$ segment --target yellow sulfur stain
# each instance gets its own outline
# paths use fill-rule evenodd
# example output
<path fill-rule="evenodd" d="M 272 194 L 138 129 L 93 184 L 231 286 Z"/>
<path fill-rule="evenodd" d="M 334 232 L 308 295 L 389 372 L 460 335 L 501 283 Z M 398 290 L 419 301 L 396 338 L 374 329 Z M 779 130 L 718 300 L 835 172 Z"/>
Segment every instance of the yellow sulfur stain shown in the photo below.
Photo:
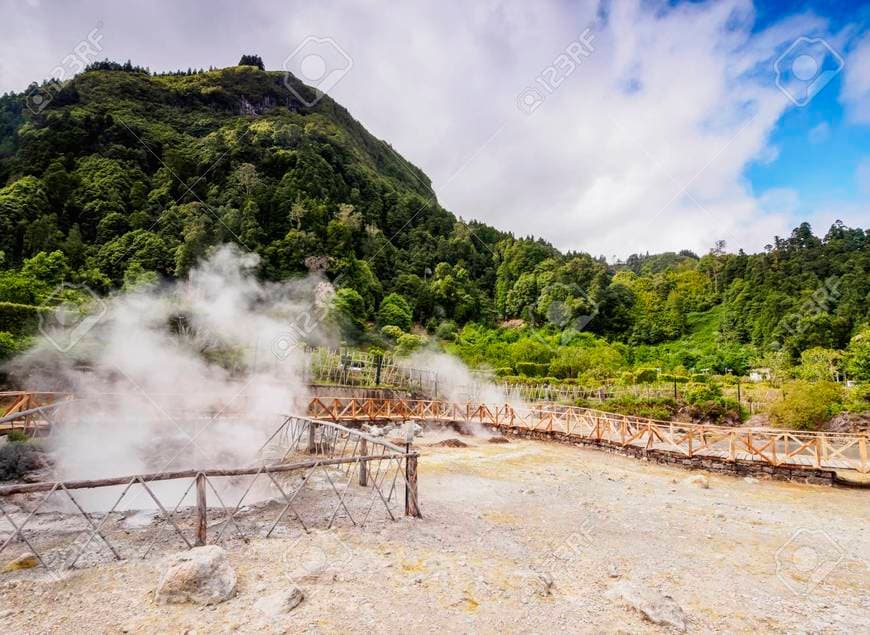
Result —
<path fill-rule="evenodd" d="M 32 554 L 26 554 L 9 562 L 3 567 L 3 573 L 33 568 L 37 566 L 39 562 L 36 556 Z"/>
<path fill-rule="evenodd" d="M 421 572 L 425 570 L 425 567 L 422 560 L 412 561 L 414 562 L 404 561 L 401 563 L 401 567 L 404 572 L 410 573 Z"/>

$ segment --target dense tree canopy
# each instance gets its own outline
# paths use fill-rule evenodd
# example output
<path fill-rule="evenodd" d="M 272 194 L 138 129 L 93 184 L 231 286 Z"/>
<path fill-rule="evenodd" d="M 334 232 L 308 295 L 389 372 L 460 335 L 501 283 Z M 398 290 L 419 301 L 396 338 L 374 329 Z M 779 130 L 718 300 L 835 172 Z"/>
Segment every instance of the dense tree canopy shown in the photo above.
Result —
<path fill-rule="evenodd" d="M 870 319 L 870 233 L 837 223 L 821 238 L 803 223 L 786 238 L 775 237 L 764 254 L 729 253 L 721 241 L 701 257 L 692 252 L 634 255 L 616 264 L 582 253 L 562 253 L 542 239 L 517 237 L 476 222 L 461 220 L 438 205 L 427 176 L 365 130 L 346 110 L 326 96 L 309 106 L 298 98 L 311 90 L 279 72 L 265 72 L 259 56 L 244 55 L 236 67 L 155 75 L 130 63 L 99 62 L 64 86 L 38 114 L 26 109 L 24 94 L 0 97 L 0 303 L 37 307 L 58 283 L 83 283 L 101 293 L 146 279 L 181 277 L 216 244 L 233 242 L 260 255 L 260 276 L 276 281 L 318 270 L 337 282 L 336 313 L 358 342 L 388 326 L 408 335 L 414 322 L 449 340 L 470 361 L 566 377 L 614 374 L 639 365 L 672 369 L 744 372 L 753 364 L 804 362 L 809 377 L 828 379 L 843 373 L 868 378 L 867 331 Z M 418 345 L 406 337 L 405 349 Z"/>

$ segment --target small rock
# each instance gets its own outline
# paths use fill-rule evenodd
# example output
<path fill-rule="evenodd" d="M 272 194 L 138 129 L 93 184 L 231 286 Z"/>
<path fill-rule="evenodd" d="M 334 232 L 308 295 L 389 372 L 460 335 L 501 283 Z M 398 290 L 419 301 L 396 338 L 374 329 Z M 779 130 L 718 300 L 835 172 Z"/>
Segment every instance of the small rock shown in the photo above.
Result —
<path fill-rule="evenodd" d="M 297 586 L 293 588 L 275 593 L 261 598 L 254 603 L 254 607 L 263 613 L 272 617 L 277 617 L 289 613 L 299 605 L 304 599 L 304 594 Z"/>
<path fill-rule="evenodd" d="M 539 595 L 543 597 L 551 595 L 552 589 L 554 582 L 552 575 L 546 572 L 541 572 L 536 575 L 534 579 L 536 586 L 535 592 Z"/>
<path fill-rule="evenodd" d="M 683 610 L 670 596 L 663 595 L 652 589 L 625 581 L 620 581 L 613 585 L 606 594 L 610 600 L 620 600 L 641 613 L 645 618 L 656 624 L 670 626 L 682 632 L 686 632 L 686 622 Z"/>
<path fill-rule="evenodd" d="M 39 564 L 39 561 L 36 555 L 30 552 L 27 552 L 7 563 L 3 569 L 3 573 L 33 568 Z"/>
<path fill-rule="evenodd" d="M 436 447 L 463 448 L 468 447 L 468 444 L 456 438 L 449 438 L 429 445 Z"/>
<path fill-rule="evenodd" d="M 683 483 L 700 487 L 707 490 L 710 486 L 708 477 L 704 475 L 700 474 L 695 474 L 684 479 Z"/>
<path fill-rule="evenodd" d="M 608 568 L 608 573 L 609 577 L 613 578 L 617 578 L 621 575 L 615 563 L 611 563 Z"/>
<path fill-rule="evenodd" d="M 225 601 L 235 595 L 237 578 L 234 570 L 227 559 L 225 550 L 215 545 L 194 548 L 171 557 L 154 593 L 157 603 L 180 603 L 191 602 L 204 605 L 215 604 Z"/>
<path fill-rule="evenodd" d="M 137 529 L 146 527 L 153 523 L 158 513 L 156 510 L 139 510 L 128 515 L 120 521 L 120 526 L 126 529 Z"/>
<path fill-rule="evenodd" d="M 506 437 L 502 436 L 494 436 L 489 438 L 487 442 L 493 444 L 505 444 L 510 442 Z"/>
<path fill-rule="evenodd" d="M 0 619 L 5 619 L 12 616 L 14 612 L 10 609 L 6 609 L 8 610 L 4 610 L 0 611 Z"/>

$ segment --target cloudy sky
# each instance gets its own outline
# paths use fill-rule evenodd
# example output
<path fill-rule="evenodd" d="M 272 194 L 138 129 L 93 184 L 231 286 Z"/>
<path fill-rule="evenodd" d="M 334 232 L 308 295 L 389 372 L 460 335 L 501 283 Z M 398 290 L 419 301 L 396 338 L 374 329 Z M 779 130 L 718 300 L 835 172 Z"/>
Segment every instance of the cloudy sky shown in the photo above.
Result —
<path fill-rule="evenodd" d="M 821 1 L 802 3 L 726 0 L 715 2 L 492 0 L 427 2 L 376 0 L 227 2 L 2 0 L 6 36 L 0 44 L 0 90 L 20 91 L 49 74 L 97 28 L 102 56 L 160 70 L 234 65 L 242 52 L 260 53 L 269 69 L 293 68 L 304 81 L 324 86 L 370 130 L 429 174 L 442 205 L 464 218 L 476 218 L 520 235 L 542 236 L 559 247 L 612 256 L 684 248 L 706 251 L 716 239 L 726 240 L 730 250 L 756 251 L 805 219 L 821 234 L 835 219 L 866 228 L 870 220 L 870 3 Z"/>

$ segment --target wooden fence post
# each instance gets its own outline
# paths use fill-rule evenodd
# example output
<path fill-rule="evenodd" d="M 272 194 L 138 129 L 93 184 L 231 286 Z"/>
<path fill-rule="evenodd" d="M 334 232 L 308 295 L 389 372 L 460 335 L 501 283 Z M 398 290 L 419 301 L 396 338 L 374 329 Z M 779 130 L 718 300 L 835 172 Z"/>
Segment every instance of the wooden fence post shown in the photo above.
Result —
<path fill-rule="evenodd" d="M 360 461 L 359 466 L 360 473 L 359 474 L 359 485 L 364 487 L 367 486 L 367 477 L 368 461 Z M 360 447 L 360 453 L 363 457 L 367 456 L 367 439 L 363 438 L 362 437 Z"/>
<path fill-rule="evenodd" d="M 315 454 L 316 452 L 315 431 L 315 424 L 309 420 L 308 424 L 309 428 L 308 443 L 308 454 Z"/>
<path fill-rule="evenodd" d="M 207 512 L 206 489 L 206 476 L 201 472 L 195 476 L 196 486 L 196 510 L 197 520 L 195 546 L 202 546 L 206 544 L 207 536 Z"/>
<path fill-rule="evenodd" d="M 413 517 L 421 517 L 418 503 L 417 472 L 417 455 L 406 455 L 406 476 L 405 499 L 405 515 Z"/>

